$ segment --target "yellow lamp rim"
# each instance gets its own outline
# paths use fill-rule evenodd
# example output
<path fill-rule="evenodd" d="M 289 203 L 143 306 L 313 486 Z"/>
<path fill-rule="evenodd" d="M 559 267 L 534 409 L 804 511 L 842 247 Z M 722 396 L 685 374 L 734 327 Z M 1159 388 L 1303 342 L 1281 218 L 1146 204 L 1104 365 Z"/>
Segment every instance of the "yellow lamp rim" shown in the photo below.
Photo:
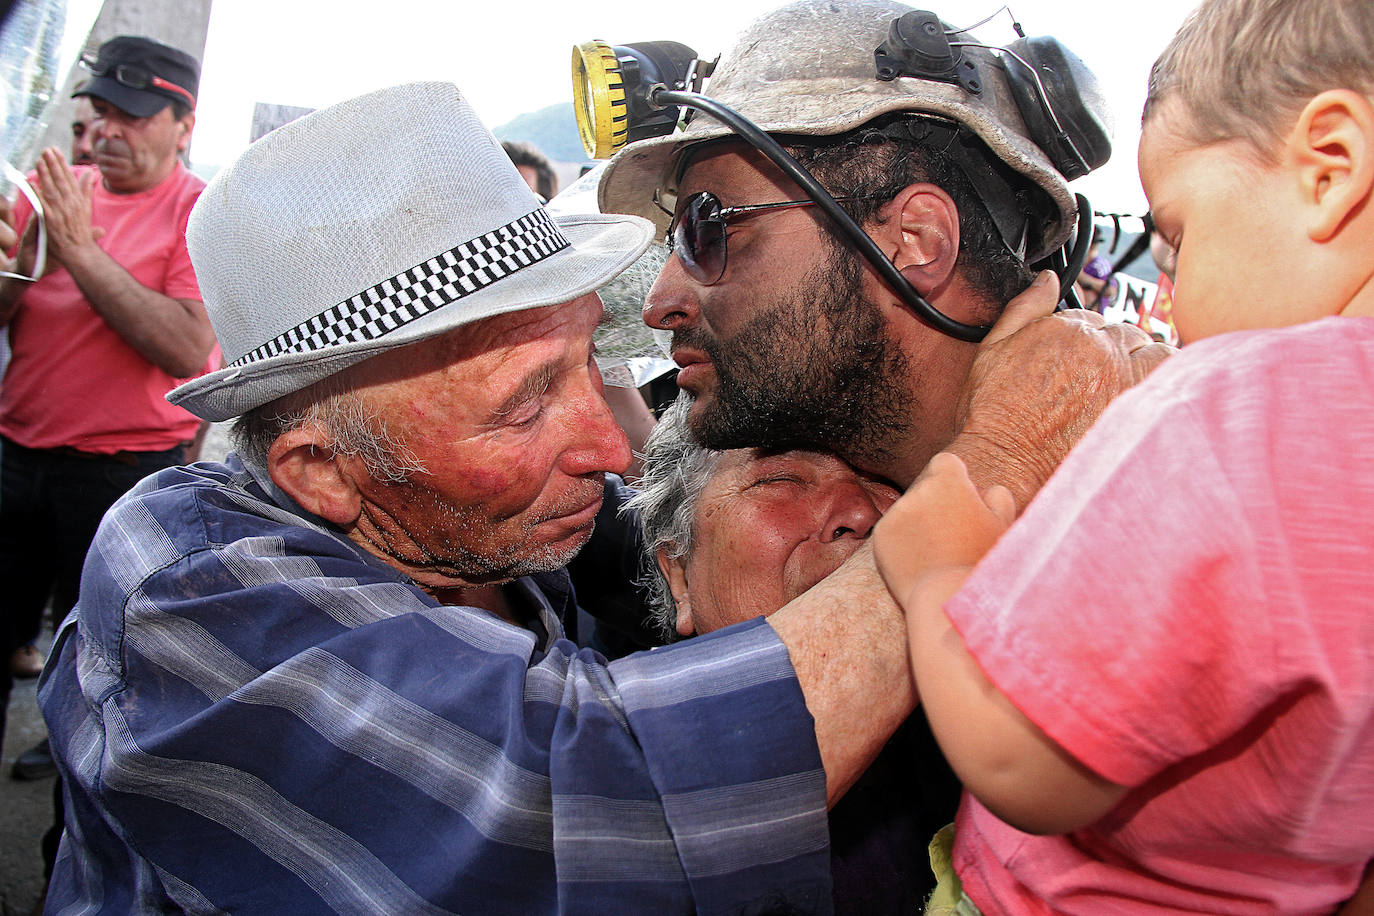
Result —
<path fill-rule="evenodd" d="M 626 97 L 619 62 L 611 46 L 602 41 L 594 40 L 573 47 L 572 72 L 575 110 L 580 138 L 589 157 L 595 159 L 607 159 L 627 143 L 629 123 Z"/>

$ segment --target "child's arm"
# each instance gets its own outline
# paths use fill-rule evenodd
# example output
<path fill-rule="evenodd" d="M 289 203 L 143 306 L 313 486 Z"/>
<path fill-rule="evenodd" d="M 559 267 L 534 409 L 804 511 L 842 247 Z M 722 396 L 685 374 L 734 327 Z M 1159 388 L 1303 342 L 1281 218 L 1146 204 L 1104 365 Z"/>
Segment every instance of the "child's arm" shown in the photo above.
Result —
<path fill-rule="evenodd" d="M 960 588 L 976 564 L 1013 520 L 1014 510 L 1010 494 L 998 487 L 980 496 L 957 457 L 940 454 L 884 518 L 873 536 L 878 569 L 906 613 L 914 674 L 920 698 L 933 731 L 952 767 L 972 794 L 995 815 L 1018 829 L 1034 833 L 1064 833 L 1099 819 L 1120 801 L 1127 789 L 1099 777 L 1068 755 L 987 680 L 943 610 L 943 605 Z"/>
<path fill-rule="evenodd" d="M 1028 833 L 1063 833 L 1093 823 L 1113 808 L 1128 790 L 1098 776 L 1067 754 L 987 680 L 941 607 L 963 584 L 971 569 L 948 568 L 923 575 L 905 606 L 917 690 L 933 731 L 951 765 L 971 793 L 998 818 Z"/>

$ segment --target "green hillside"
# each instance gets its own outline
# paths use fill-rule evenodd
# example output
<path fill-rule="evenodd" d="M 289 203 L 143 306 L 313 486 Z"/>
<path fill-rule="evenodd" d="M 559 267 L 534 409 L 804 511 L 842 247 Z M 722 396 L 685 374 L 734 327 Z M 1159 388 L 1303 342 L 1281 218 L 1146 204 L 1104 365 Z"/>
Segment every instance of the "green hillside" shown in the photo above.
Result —
<path fill-rule="evenodd" d="M 536 111 L 519 115 L 507 123 L 494 129 L 493 133 L 499 140 L 517 140 L 533 143 L 552 160 L 557 162 L 580 163 L 588 161 L 579 138 L 572 102 L 552 105 Z"/>

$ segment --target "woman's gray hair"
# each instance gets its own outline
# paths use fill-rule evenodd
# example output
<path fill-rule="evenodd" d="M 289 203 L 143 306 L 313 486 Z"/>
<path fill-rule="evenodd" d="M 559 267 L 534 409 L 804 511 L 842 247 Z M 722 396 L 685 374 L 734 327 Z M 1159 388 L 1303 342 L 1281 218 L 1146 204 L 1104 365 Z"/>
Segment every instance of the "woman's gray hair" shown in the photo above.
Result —
<path fill-rule="evenodd" d="M 321 422 L 330 438 L 329 447 L 343 457 L 361 457 L 371 478 L 377 482 L 397 484 L 406 482 L 413 473 L 425 473 L 426 469 L 411 451 L 391 435 L 383 418 L 373 410 L 362 395 L 350 386 L 346 371 L 328 377 L 313 385 L 243 414 L 235 420 L 231 432 L 236 450 L 245 463 L 266 470 L 268 452 L 275 441 L 283 434 L 312 422 Z"/>
<path fill-rule="evenodd" d="M 643 573 L 640 583 L 648 592 L 650 613 L 663 635 L 670 640 L 677 638 L 676 626 L 677 610 L 666 576 L 659 570 L 655 557 L 662 548 L 670 558 L 681 559 L 689 555 L 694 547 L 694 533 L 697 504 L 706 485 L 713 475 L 721 453 L 701 446 L 691 437 L 686 418 L 692 400 L 684 394 L 663 413 L 646 443 L 642 475 L 637 484 L 639 491 L 621 511 L 638 511 L 643 538 Z"/>

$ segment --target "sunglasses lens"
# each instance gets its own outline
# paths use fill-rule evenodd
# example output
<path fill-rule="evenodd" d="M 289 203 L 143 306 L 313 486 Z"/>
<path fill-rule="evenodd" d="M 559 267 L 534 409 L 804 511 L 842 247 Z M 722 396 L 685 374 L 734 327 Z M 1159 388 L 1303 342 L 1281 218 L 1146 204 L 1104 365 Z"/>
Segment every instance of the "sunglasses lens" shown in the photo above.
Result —
<path fill-rule="evenodd" d="M 674 249 L 690 276 L 705 285 L 715 284 L 723 274 L 726 258 L 725 224 L 720 215 L 721 209 L 720 201 L 710 192 L 701 192 L 688 199 L 676 224 L 674 232 Z"/>

